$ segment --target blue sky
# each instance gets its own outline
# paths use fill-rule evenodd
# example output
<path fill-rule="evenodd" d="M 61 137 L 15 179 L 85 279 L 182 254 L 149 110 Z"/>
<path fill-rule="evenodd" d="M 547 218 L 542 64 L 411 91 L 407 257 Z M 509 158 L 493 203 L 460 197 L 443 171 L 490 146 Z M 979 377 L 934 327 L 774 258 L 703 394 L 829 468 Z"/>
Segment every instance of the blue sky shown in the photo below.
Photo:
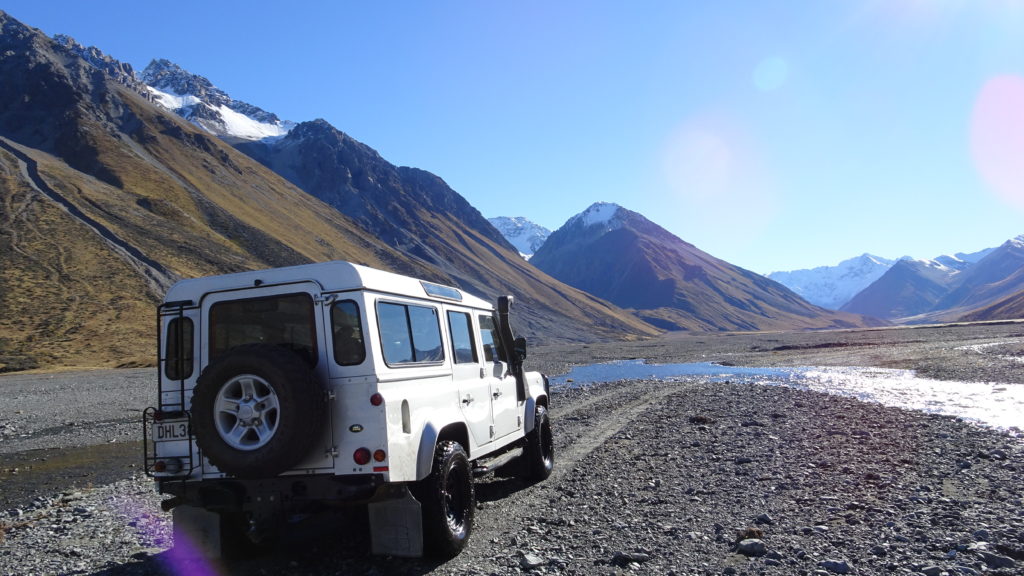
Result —
<path fill-rule="evenodd" d="M 233 96 L 295 121 L 322 118 L 379 151 L 386 160 L 435 172 L 487 216 L 525 216 L 553 230 L 595 201 L 615 202 L 640 213 L 712 255 L 760 273 L 830 264 L 867 252 L 886 257 L 928 257 L 995 246 L 1024 232 L 1024 0 L 855 0 L 760 2 L 615 1 L 425 2 L 104 2 L 7 0 L 0 9 L 48 34 L 65 33 L 141 70 L 152 58 L 166 58 L 208 79 Z"/>

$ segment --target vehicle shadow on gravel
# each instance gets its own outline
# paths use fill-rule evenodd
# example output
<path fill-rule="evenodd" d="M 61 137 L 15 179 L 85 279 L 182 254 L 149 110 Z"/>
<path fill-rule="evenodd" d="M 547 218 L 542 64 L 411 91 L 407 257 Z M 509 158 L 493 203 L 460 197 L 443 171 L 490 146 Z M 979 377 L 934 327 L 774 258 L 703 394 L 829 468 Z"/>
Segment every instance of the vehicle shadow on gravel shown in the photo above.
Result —
<path fill-rule="evenodd" d="M 476 480 L 475 486 L 476 498 L 479 505 L 505 499 L 533 485 L 519 478 L 519 470 L 516 463 L 511 463 L 506 470 L 500 470 Z"/>
<path fill-rule="evenodd" d="M 219 576 L 238 576 L 256 574 L 314 574 L 325 573 L 377 575 L 386 574 L 421 576 L 436 570 L 446 562 L 427 558 L 405 558 L 371 555 L 368 519 L 364 509 L 352 508 L 318 514 L 287 525 L 279 542 L 247 558 L 228 560 L 203 560 L 183 558 L 178 550 L 171 549 L 148 556 L 140 554 L 139 561 L 108 567 L 93 573 L 89 576 L 182 576 L 186 575 Z M 532 485 L 507 472 L 498 472 L 479 479 L 475 485 L 477 498 L 480 507 L 506 498 Z"/>
<path fill-rule="evenodd" d="M 319 514 L 287 525 L 280 539 L 274 544 L 244 557 L 235 559 L 201 559 L 185 557 L 181 550 L 174 548 L 142 558 L 135 562 L 113 566 L 94 572 L 89 576 L 238 576 L 258 574 L 340 574 L 368 575 L 395 574 L 418 576 L 432 572 L 443 563 L 434 560 L 371 556 L 368 524 L 365 511 L 353 509 Z"/>

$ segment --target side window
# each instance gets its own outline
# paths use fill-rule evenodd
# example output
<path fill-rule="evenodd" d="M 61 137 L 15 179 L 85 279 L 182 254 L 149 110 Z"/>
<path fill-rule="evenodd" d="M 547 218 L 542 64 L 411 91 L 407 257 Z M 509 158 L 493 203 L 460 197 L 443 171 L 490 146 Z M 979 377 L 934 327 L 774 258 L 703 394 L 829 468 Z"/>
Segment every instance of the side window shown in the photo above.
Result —
<path fill-rule="evenodd" d="M 479 316 L 480 330 L 480 338 L 483 345 L 485 361 L 490 362 L 505 361 L 501 345 L 500 336 L 492 316 Z"/>
<path fill-rule="evenodd" d="M 173 380 L 183 380 L 189 378 L 193 372 L 193 348 L 194 326 L 192 320 L 188 318 L 176 318 L 169 322 L 165 342 L 165 356 L 164 373 L 167 378 Z"/>
<path fill-rule="evenodd" d="M 385 361 L 388 365 L 417 363 L 438 363 L 444 360 L 438 314 L 435 308 L 430 307 L 382 302 L 378 302 L 377 307 L 382 349 Z"/>
<path fill-rule="evenodd" d="M 366 352 L 359 308 L 358 304 L 350 299 L 334 303 L 331 312 L 334 357 L 337 364 L 344 366 L 351 366 L 360 364 L 365 360 Z"/>
<path fill-rule="evenodd" d="M 296 352 L 312 367 L 317 363 L 317 346 L 314 305 L 311 296 L 304 293 L 220 302 L 212 306 L 209 314 L 210 324 L 209 349 L 211 360 L 236 347 L 248 344 L 262 343 L 285 347 Z"/>
<path fill-rule="evenodd" d="M 478 359 L 476 349 L 473 341 L 471 319 L 469 314 L 460 312 L 448 311 L 448 318 L 449 328 L 454 359 L 455 363 L 477 363 Z"/>

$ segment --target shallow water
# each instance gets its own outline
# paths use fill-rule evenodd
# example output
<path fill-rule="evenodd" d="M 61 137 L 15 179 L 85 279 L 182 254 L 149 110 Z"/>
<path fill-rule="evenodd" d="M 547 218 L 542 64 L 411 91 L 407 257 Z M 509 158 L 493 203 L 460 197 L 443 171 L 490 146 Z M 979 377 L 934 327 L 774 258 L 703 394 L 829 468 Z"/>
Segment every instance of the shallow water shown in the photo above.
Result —
<path fill-rule="evenodd" d="M 852 397 L 885 405 L 961 417 L 967 420 L 1002 429 L 1024 429 L 1024 386 L 1013 384 L 957 382 L 919 378 L 910 370 L 853 367 L 748 367 L 726 366 L 710 363 L 666 364 L 646 364 L 642 359 L 575 367 L 568 374 L 550 379 L 553 387 L 575 387 L 624 380 L 649 379 L 680 382 L 696 379 L 712 381 L 740 380 L 769 385 L 779 385 Z"/>

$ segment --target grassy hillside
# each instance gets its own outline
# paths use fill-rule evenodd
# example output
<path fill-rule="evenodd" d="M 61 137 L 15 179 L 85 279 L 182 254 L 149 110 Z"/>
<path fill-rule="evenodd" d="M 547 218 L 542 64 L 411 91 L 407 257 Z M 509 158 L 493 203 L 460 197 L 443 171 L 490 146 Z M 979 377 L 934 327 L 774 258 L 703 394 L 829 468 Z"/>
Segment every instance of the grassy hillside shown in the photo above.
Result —
<path fill-rule="evenodd" d="M 526 335 L 556 340 L 652 335 L 656 330 L 611 305 L 547 278 L 521 260 L 499 240 L 448 223 L 445 214 L 424 210 L 413 197 L 403 207 L 424 222 L 431 238 L 431 259 L 381 240 L 341 212 L 296 187 L 246 155 L 148 101 L 130 86 L 122 85 L 33 30 L 0 13 L 0 160 L 0 370 L 129 366 L 154 363 L 155 306 L 168 285 L 178 278 L 339 259 L 451 284 L 474 286 L 489 296 L 510 292 L 518 297 Z M 456 262 L 452 267 L 438 267 L 435 262 Z"/>
<path fill-rule="evenodd" d="M 1021 291 L 989 306 L 971 312 L 961 317 L 959 321 L 986 321 L 1001 320 L 1020 319 L 1024 318 L 1024 291 Z"/>

